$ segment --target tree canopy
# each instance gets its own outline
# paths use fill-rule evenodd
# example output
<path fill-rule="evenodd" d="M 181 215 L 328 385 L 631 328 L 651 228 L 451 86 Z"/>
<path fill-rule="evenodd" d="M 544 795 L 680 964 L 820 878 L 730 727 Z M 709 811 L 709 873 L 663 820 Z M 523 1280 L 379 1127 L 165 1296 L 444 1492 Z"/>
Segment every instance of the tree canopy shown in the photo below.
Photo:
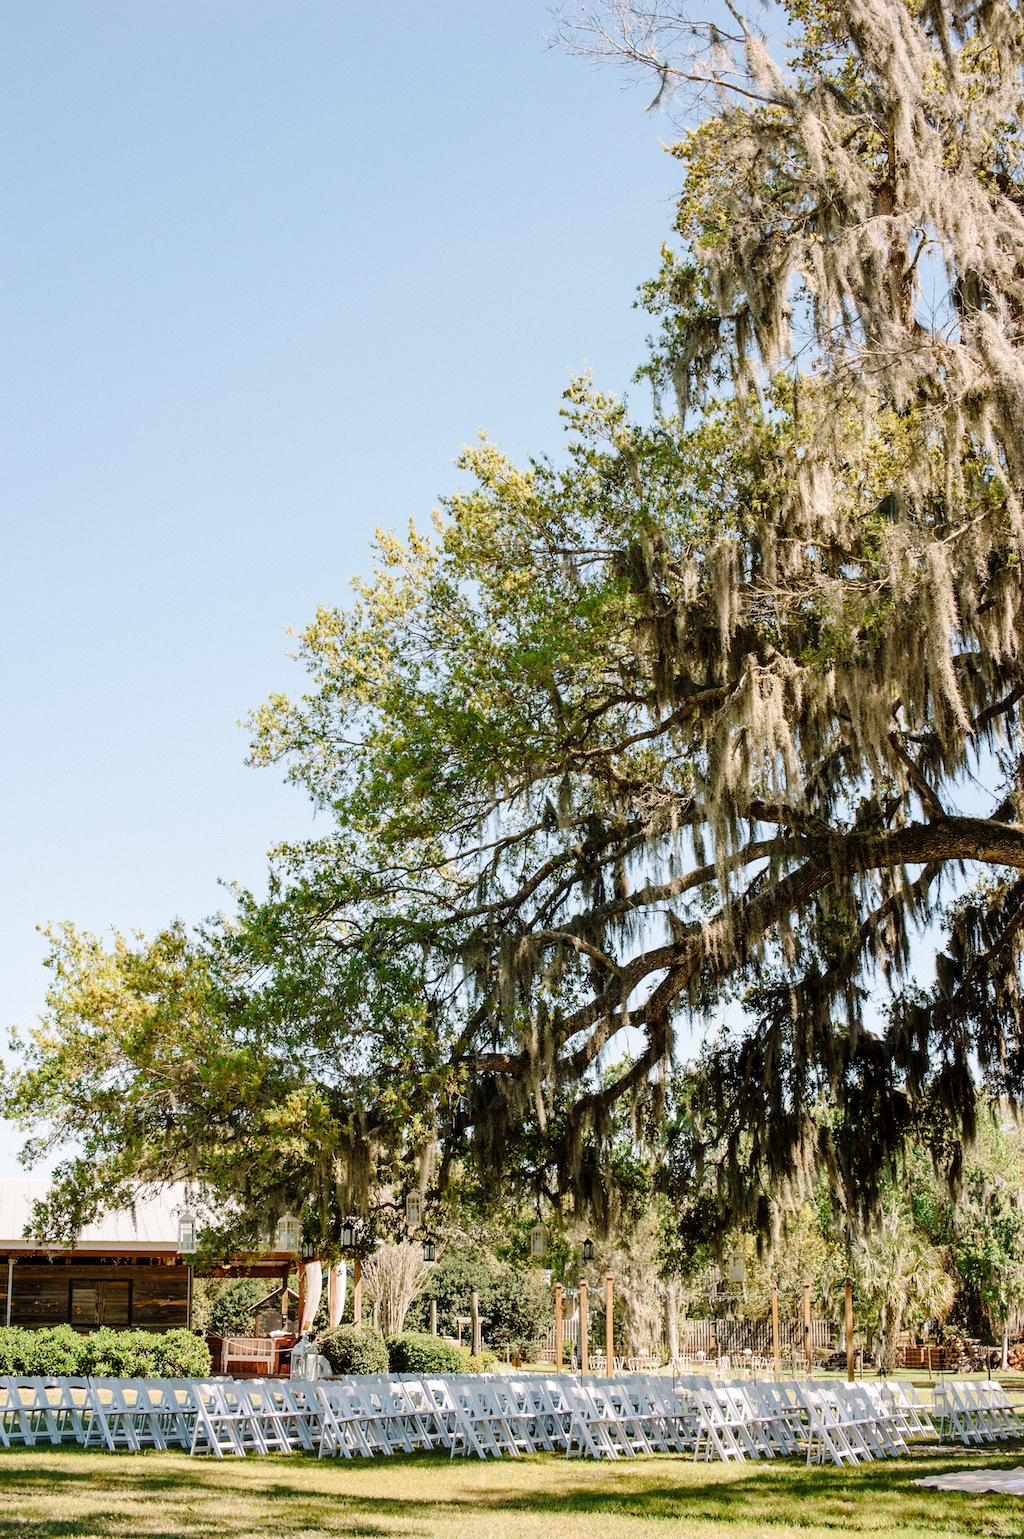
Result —
<path fill-rule="evenodd" d="M 325 817 L 323 836 L 276 852 L 269 897 L 239 893 L 235 910 L 198 931 L 104 947 L 70 929 L 56 934 L 51 1009 L 8 1087 L 7 1111 L 49 1123 L 83 1148 L 44 1224 L 72 1223 L 100 1186 L 184 1176 L 236 1200 L 239 1230 L 253 1235 L 263 1213 L 305 1203 L 308 1224 L 325 1237 L 348 1210 L 386 1221 L 406 1183 L 435 1193 L 453 1180 L 611 1215 L 624 1187 L 676 1162 L 712 1191 L 716 1223 L 769 1226 L 773 1207 L 818 1171 L 852 1221 L 876 1205 L 884 1172 L 910 1132 L 943 1124 L 937 1144 L 955 1170 L 961 1134 L 972 1134 L 977 1081 L 1007 1097 L 1021 1084 L 1020 933 L 1024 910 L 1024 765 L 1020 742 L 1024 412 L 1024 194 L 1020 129 L 1024 24 L 1018 5 L 799 0 L 767 12 L 775 37 L 729 5 L 734 30 L 622 0 L 566 21 L 570 45 L 651 68 L 685 120 L 675 242 L 643 296 L 659 327 L 643 370 L 657 401 L 649 420 L 580 379 L 566 397 L 567 453 L 515 466 L 486 438 L 463 454 L 466 488 L 443 504 L 430 533 L 378 534 L 376 573 L 347 608 L 322 608 L 299 639 L 306 693 L 272 699 L 253 717 L 254 762 L 283 765 Z M 665 1080 L 684 1064 L 683 1087 L 665 1119 Z"/>

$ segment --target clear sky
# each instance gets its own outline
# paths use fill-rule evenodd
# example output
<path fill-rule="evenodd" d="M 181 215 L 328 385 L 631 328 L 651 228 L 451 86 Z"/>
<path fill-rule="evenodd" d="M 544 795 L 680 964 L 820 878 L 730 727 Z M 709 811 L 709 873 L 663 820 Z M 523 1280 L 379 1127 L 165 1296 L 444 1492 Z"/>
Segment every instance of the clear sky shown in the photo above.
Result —
<path fill-rule="evenodd" d="M 37 924 L 68 918 L 90 929 L 152 929 L 178 915 L 196 921 L 221 905 L 220 878 L 259 885 L 268 846 L 309 826 L 304 803 L 271 772 L 247 770 L 240 718 L 269 692 L 299 684 L 284 629 L 301 626 L 318 602 L 344 602 L 350 576 L 366 569 L 372 529 L 427 518 L 435 498 L 454 484 L 453 454 L 483 426 L 512 453 L 559 452 L 558 400 L 570 374 L 589 364 L 603 386 L 624 389 L 641 355 L 647 320 L 632 307 L 636 285 L 655 270 L 678 176 L 658 141 L 668 125 L 643 115 L 644 95 L 546 45 L 549 18 L 542 0 L 397 0 L 383 8 L 336 0 L 6 0 L 0 8 L 0 547 L 4 657 L 0 677 L 0 1025 L 32 1023 L 46 987 Z M 16 1134 L 0 1127 L 0 1175 L 15 1173 Z"/>

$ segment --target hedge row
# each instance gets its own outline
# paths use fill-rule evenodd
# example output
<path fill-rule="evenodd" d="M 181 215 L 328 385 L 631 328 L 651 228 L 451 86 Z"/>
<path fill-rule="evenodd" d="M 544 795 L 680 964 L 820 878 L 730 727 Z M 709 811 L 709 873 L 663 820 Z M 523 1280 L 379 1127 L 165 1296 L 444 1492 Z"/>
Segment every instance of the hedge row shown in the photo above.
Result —
<path fill-rule="evenodd" d="M 205 1341 L 184 1328 L 170 1330 L 163 1334 L 103 1328 L 81 1336 L 68 1324 L 47 1329 L 31 1330 L 14 1327 L 0 1327 L 0 1374 L 40 1377 L 68 1376 L 197 1378 L 207 1376 L 211 1370 L 211 1357 Z"/>
<path fill-rule="evenodd" d="M 430 1373 L 444 1374 L 483 1370 L 498 1359 L 488 1353 L 474 1359 L 466 1347 L 461 1348 L 428 1333 L 406 1332 L 384 1339 L 380 1332 L 370 1327 L 348 1326 L 335 1327 L 318 1337 L 317 1346 L 337 1374 Z"/>

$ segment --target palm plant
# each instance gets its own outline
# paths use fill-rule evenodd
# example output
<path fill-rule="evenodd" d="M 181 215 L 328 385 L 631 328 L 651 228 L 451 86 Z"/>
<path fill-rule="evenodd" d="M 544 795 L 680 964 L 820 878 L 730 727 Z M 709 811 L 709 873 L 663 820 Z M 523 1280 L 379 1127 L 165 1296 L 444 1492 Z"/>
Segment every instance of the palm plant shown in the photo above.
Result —
<path fill-rule="evenodd" d="M 943 1318 L 952 1306 L 956 1288 L 947 1268 L 946 1254 L 917 1229 L 908 1213 L 892 1201 L 884 1205 L 877 1225 L 853 1243 L 851 1257 L 853 1274 L 857 1288 L 860 1311 L 869 1329 L 877 1330 L 880 1341 L 880 1367 L 885 1374 L 894 1369 L 899 1337 L 905 1324 Z"/>

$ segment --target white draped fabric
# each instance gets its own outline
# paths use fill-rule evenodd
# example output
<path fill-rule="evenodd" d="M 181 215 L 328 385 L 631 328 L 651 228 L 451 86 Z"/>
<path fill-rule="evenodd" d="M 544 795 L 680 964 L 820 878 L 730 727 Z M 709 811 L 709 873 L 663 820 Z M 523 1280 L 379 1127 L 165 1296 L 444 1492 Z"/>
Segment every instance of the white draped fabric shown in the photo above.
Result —
<path fill-rule="evenodd" d="M 330 1270 L 328 1280 L 328 1315 L 330 1328 L 340 1325 L 344 1312 L 347 1289 L 347 1266 L 345 1261 L 340 1261 Z"/>
<path fill-rule="evenodd" d="M 317 1312 L 323 1291 L 323 1271 L 320 1261 L 311 1261 L 303 1265 L 304 1281 L 304 1293 L 302 1313 L 299 1325 L 300 1334 L 308 1331 Z"/>

